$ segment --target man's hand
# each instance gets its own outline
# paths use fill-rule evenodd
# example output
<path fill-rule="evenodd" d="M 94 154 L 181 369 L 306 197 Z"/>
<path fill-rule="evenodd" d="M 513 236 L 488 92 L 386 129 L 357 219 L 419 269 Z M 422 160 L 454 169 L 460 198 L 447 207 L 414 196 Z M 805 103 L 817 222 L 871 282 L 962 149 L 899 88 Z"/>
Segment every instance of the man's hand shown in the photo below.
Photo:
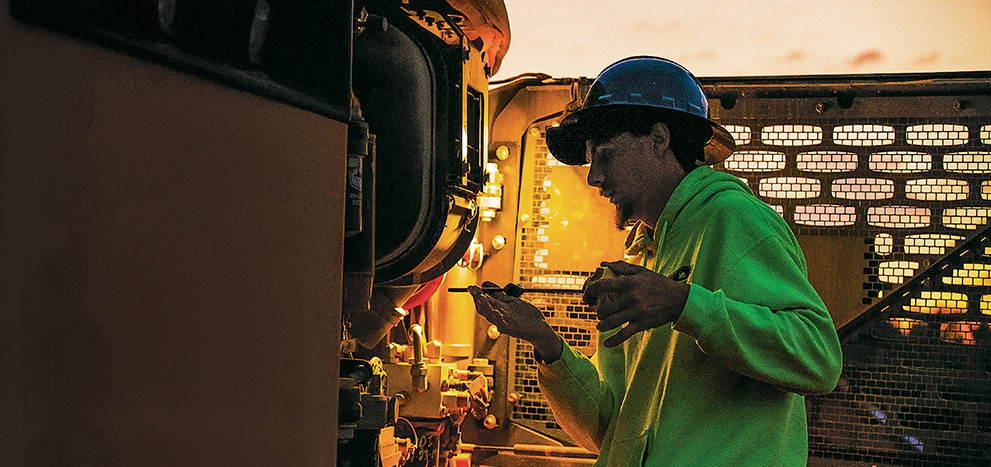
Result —
<path fill-rule="evenodd" d="M 545 320 L 542 311 L 528 301 L 506 295 L 497 284 L 490 282 L 485 282 L 482 287 L 500 289 L 487 293 L 477 286 L 469 286 L 468 290 L 472 295 L 477 312 L 498 328 L 500 332 L 530 342 L 539 355 L 548 363 L 558 359 L 562 350 L 561 340 Z"/>
<path fill-rule="evenodd" d="M 622 329 L 603 343 L 607 347 L 613 347 L 622 343 L 638 332 L 660 326 L 677 320 L 680 316 L 687 300 L 690 288 L 688 284 L 676 281 L 648 269 L 620 261 L 615 262 L 605 262 L 601 265 L 611 270 L 615 276 L 590 281 L 585 284 L 583 298 L 592 310 L 596 311 L 599 321 L 597 329 L 601 332 L 625 325 Z"/>

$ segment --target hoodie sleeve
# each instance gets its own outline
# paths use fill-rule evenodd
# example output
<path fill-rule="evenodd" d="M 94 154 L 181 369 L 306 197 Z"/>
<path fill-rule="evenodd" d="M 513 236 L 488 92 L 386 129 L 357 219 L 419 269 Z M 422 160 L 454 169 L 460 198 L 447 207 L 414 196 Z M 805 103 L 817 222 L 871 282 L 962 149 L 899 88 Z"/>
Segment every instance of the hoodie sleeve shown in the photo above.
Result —
<path fill-rule="evenodd" d="M 800 394 L 818 394 L 833 391 L 842 367 L 841 348 L 832 320 L 822 300 L 807 279 L 804 257 L 786 224 L 759 212 L 756 217 L 743 217 L 748 221 L 734 223 L 723 218 L 721 226 L 706 231 L 703 243 L 717 245 L 706 262 L 714 271 L 693 282 L 684 311 L 674 325 L 674 329 L 692 336 L 705 354 L 741 374 Z"/>
<path fill-rule="evenodd" d="M 599 358 L 613 359 L 610 354 L 617 353 L 618 362 L 622 362 L 622 352 L 611 349 L 601 349 L 591 359 L 571 347 L 562 338 L 563 348 L 561 358 L 549 364 L 538 364 L 538 384 L 541 392 L 553 410 L 557 422 L 579 445 L 593 452 L 599 452 L 614 410 L 613 395 L 608 383 L 600 374 L 597 366 L 602 364 Z"/>

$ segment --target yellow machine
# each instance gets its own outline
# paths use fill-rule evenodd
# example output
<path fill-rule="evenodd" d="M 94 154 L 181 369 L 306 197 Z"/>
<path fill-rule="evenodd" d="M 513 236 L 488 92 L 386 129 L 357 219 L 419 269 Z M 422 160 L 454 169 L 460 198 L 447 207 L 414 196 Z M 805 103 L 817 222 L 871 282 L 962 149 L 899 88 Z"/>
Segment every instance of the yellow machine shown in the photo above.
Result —
<path fill-rule="evenodd" d="M 558 466 L 591 465 L 596 455 L 574 446 L 538 390 L 532 349 L 476 316 L 470 295 L 448 290 L 488 281 L 519 284 L 571 346 L 591 356 L 596 344 L 595 316 L 581 302 L 580 286 L 602 261 L 622 258 L 625 232 L 612 226 L 612 206 L 585 185 L 586 169 L 557 163 L 544 142 L 544 133 L 583 97 L 591 80 L 532 74 L 490 83 L 510 45 L 509 20 L 502 0 L 139 0 L 0 0 L 0 465 Z M 833 394 L 809 399 L 810 465 L 985 465 L 989 462 L 991 281 L 987 281 L 991 190 L 991 73 L 825 77 L 702 78 L 713 118 L 732 132 L 738 150 L 716 169 L 736 174 L 789 222 L 806 252 L 811 280 L 832 312 L 845 348 L 844 380 Z"/>

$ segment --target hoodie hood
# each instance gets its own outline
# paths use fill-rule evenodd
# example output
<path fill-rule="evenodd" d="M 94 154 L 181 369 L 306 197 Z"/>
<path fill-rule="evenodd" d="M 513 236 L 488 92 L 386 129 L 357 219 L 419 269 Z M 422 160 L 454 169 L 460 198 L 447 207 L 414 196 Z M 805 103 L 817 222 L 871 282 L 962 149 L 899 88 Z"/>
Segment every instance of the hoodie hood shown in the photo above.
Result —
<path fill-rule="evenodd" d="M 662 250 L 665 237 L 669 228 L 688 206 L 704 203 L 709 198 L 720 192 L 727 191 L 741 191 L 752 195 L 750 188 L 740 179 L 724 172 L 719 172 L 708 166 L 702 166 L 690 171 L 676 188 L 661 213 L 656 224 L 653 228 L 640 221 L 635 224 L 625 243 L 625 255 L 629 257 L 636 256 L 646 250 L 645 258 L 655 256 Z"/>

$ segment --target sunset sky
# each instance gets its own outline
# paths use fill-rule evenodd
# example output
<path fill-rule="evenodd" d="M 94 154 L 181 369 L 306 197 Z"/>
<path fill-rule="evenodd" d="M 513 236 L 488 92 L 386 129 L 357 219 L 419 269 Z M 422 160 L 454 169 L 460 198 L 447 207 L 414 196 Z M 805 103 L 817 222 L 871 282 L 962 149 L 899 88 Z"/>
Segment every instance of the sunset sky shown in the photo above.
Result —
<path fill-rule="evenodd" d="M 641 54 L 658 55 L 678 61 L 699 76 L 830 74 L 991 70 L 991 0 L 557 0 L 504 0 L 509 14 L 512 39 L 510 48 L 494 81 L 529 72 L 544 72 L 556 77 L 595 76 L 602 68 L 622 57 Z"/>

